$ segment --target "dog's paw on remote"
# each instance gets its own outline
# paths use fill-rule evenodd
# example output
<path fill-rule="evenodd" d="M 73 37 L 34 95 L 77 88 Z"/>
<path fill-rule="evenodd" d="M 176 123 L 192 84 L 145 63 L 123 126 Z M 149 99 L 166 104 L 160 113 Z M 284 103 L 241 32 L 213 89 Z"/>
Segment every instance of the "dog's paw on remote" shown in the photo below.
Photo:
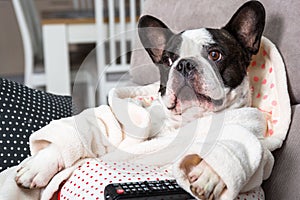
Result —
<path fill-rule="evenodd" d="M 213 169 L 203 160 L 197 155 L 196 154 L 192 154 L 185 157 L 182 161 L 180 167 L 183 171 L 190 184 L 190 189 L 194 195 L 198 198 L 202 200 L 208 200 L 219 199 L 220 195 L 223 193 L 226 188 L 226 186 L 224 182 L 223 181 Z"/>
<path fill-rule="evenodd" d="M 48 147 L 40 151 L 35 155 L 27 159 L 19 165 L 15 179 L 16 183 L 21 187 L 30 189 L 39 188 L 45 187 L 56 173 L 60 171 L 63 167 L 61 159 L 60 160 L 61 157 L 58 151 L 52 151 L 52 149 Z"/>

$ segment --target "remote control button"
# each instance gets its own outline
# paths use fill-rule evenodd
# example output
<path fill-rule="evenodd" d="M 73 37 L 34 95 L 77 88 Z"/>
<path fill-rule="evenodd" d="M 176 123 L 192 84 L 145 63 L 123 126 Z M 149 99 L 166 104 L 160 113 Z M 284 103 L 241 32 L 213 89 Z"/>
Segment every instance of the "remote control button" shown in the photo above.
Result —
<path fill-rule="evenodd" d="M 126 194 L 127 193 L 131 193 L 131 190 L 129 189 L 125 189 Z"/>
<path fill-rule="evenodd" d="M 172 186 L 168 186 L 169 189 L 172 190 L 175 188 Z"/>
<path fill-rule="evenodd" d="M 124 194 L 126 192 L 124 190 L 119 188 L 119 189 L 116 190 L 117 194 Z"/>

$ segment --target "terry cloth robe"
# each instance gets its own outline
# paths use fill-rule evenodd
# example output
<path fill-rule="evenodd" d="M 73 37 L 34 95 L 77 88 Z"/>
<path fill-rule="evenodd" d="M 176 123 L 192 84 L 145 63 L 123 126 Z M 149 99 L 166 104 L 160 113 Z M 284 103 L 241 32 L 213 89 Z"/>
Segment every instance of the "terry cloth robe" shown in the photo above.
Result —
<path fill-rule="evenodd" d="M 89 109 L 74 117 L 53 121 L 49 125 L 34 133 L 30 138 L 30 147 L 33 156 L 50 144 L 61 151 L 66 169 L 55 175 L 45 189 L 39 190 L 26 190 L 18 188 L 14 181 L 16 168 L 11 168 L 0 174 L 0 199 L 50 199 L 61 183 L 68 178 L 77 167 L 86 161 L 88 157 L 92 158 L 96 157 L 107 160 L 116 160 L 171 167 L 173 168 L 173 175 L 182 187 L 189 191 L 187 181 L 178 168 L 179 161 L 185 154 L 197 153 L 218 173 L 228 187 L 220 199 L 234 199 L 240 192 L 249 191 L 260 186 L 262 181 L 270 175 L 274 161 L 271 151 L 280 147 L 286 135 L 290 121 L 290 107 L 284 67 L 281 57 L 274 45 L 267 39 L 263 38 L 260 51 L 254 58 L 248 71 L 253 92 L 253 108 L 241 108 L 207 116 L 196 120 L 180 128 L 170 128 L 167 123 L 160 123 L 166 120 L 155 120 L 154 116 L 159 116 L 164 119 L 164 115 L 155 115 L 163 109 L 150 109 L 159 106 L 159 100 L 154 100 L 158 95 L 158 84 L 153 84 L 148 86 L 113 89 L 110 95 L 110 106 L 101 106 L 97 108 Z M 148 100 L 139 102 L 141 96 Z M 163 133 L 156 138 L 156 131 Z M 144 140 L 148 137 L 154 138 L 150 140 Z"/>

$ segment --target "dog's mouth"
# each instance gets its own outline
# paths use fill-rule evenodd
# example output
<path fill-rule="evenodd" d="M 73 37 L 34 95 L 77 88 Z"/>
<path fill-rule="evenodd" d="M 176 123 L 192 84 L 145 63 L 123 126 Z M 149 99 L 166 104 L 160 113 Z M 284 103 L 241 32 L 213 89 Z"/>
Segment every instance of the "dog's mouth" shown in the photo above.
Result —
<path fill-rule="evenodd" d="M 199 92 L 190 85 L 186 84 L 174 91 L 169 92 L 169 94 L 167 98 L 169 102 L 165 102 L 168 110 L 175 113 L 175 114 L 179 115 L 183 113 L 188 109 L 195 107 L 201 108 L 204 111 L 215 111 L 215 109 L 223 105 L 224 100 L 222 99 L 214 99 L 211 97 L 203 93 Z"/>
<path fill-rule="evenodd" d="M 203 94 L 195 93 L 195 94 L 197 98 L 197 100 L 202 101 L 204 101 L 208 103 L 211 103 L 215 101 L 219 101 L 218 100 L 214 100 L 208 96 L 207 96 Z M 173 103 L 170 107 L 166 107 L 169 109 L 167 110 L 172 110 L 176 109 L 176 107 L 179 102 L 178 96 L 176 95 L 174 95 L 174 99 L 175 98 Z"/>

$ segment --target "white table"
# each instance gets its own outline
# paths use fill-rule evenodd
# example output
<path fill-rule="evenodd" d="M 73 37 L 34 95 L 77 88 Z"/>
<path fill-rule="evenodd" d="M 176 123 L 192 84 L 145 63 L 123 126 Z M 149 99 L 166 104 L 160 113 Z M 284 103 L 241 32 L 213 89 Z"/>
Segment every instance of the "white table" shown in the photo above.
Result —
<path fill-rule="evenodd" d="M 71 93 L 70 63 L 69 56 L 69 44 L 90 43 L 96 43 L 96 28 L 95 21 L 94 17 L 72 18 L 65 17 L 61 17 L 61 10 L 58 16 L 51 18 L 47 17 L 42 20 L 43 41 L 43 45 L 46 77 L 46 87 L 47 91 L 57 94 L 66 95 L 70 95 Z M 55 16 L 55 13 L 51 13 L 52 16 Z"/>

